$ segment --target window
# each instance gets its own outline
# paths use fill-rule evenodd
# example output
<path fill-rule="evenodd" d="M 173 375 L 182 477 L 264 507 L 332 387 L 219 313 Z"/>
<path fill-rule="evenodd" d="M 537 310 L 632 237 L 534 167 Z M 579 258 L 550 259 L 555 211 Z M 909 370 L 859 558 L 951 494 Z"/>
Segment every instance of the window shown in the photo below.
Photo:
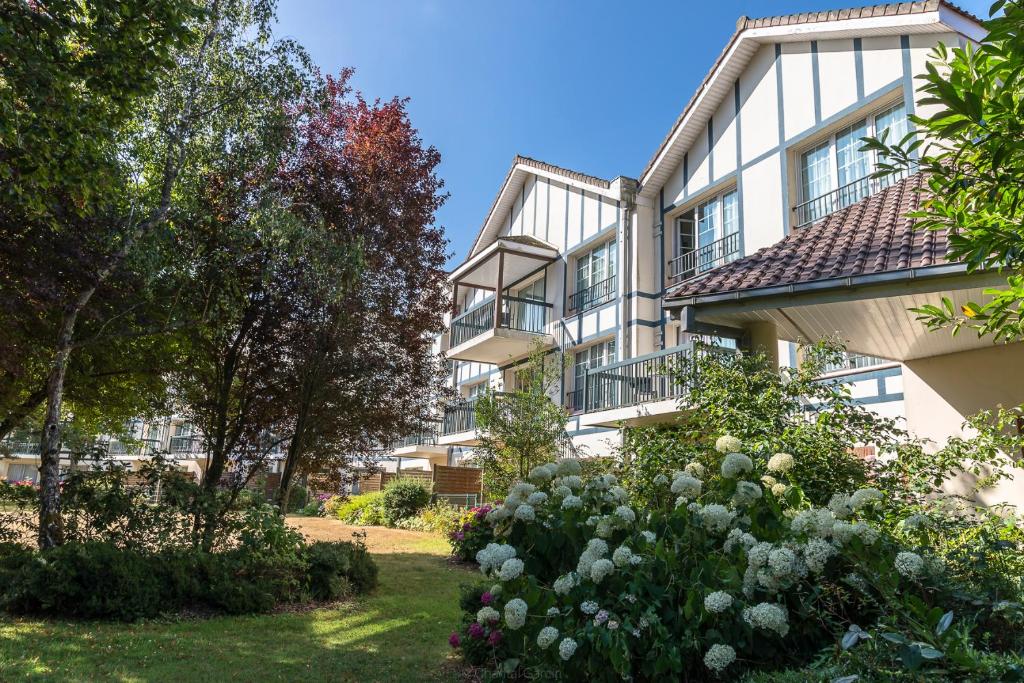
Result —
<path fill-rule="evenodd" d="M 868 368 L 891 362 L 882 358 L 866 355 L 848 352 L 844 352 L 843 357 L 834 363 L 830 363 L 825 366 L 823 372 L 829 373 Z"/>
<path fill-rule="evenodd" d="M 25 481 L 30 481 L 37 484 L 39 474 L 37 466 L 32 464 L 9 464 L 7 474 L 7 480 L 12 482 Z"/>
<path fill-rule="evenodd" d="M 586 374 L 588 370 L 604 366 L 614 362 L 616 358 L 616 343 L 614 338 L 607 341 L 598 343 L 577 352 L 574 358 L 574 379 L 573 390 L 567 398 L 569 409 L 582 410 Z"/>
<path fill-rule="evenodd" d="M 616 291 L 615 281 L 617 254 L 617 242 L 613 239 L 577 257 L 576 266 L 575 293 L 569 297 L 568 310 L 584 311 L 612 300 Z"/>
<path fill-rule="evenodd" d="M 487 382 L 485 381 L 471 385 L 466 388 L 466 398 L 469 400 L 477 398 L 485 393 L 487 388 Z"/>
<path fill-rule="evenodd" d="M 543 305 L 545 301 L 546 283 L 544 277 L 540 277 L 530 284 L 513 290 L 506 290 L 502 324 L 511 328 L 529 332 L 543 332 L 546 322 L 546 307 Z"/>
<path fill-rule="evenodd" d="M 883 188 L 892 182 L 892 178 L 875 180 L 869 178 L 878 161 L 874 152 L 861 151 L 863 137 L 879 137 L 886 131 L 888 142 L 899 141 L 907 134 L 909 127 L 904 104 L 900 102 L 853 123 L 838 131 L 828 139 L 800 154 L 800 172 L 801 204 L 796 207 L 798 228 L 814 222 Z"/>
<path fill-rule="evenodd" d="M 705 201 L 676 219 L 676 255 L 669 264 L 669 282 L 676 282 L 710 270 L 739 257 L 739 217 L 738 194 L 734 189 Z"/>

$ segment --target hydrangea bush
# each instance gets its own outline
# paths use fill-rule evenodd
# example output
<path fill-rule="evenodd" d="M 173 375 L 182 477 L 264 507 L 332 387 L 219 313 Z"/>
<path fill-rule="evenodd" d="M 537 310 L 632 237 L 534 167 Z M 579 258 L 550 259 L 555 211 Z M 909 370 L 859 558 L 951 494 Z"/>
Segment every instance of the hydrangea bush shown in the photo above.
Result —
<path fill-rule="evenodd" d="M 452 634 L 452 644 L 462 649 L 468 661 L 502 675 L 560 671 L 565 680 L 645 680 L 663 676 L 676 680 L 730 679 L 746 669 L 775 669 L 807 664 L 823 647 L 832 646 L 851 623 L 872 624 L 898 596 L 911 595 L 924 606 L 946 598 L 941 561 L 883 530 L 879 522 L 881 493 L 872 487 L 835 495 L 827 506 L 811 507 L 791 475 L 797 462 L 786 452 L 756 461 L 745 455 L 739 439 L 725 435 L 716 442 L 716 451 L 678 471 L 661 473 L 653 479 L 657 493 L 644 509 L 635 509 L 614 475 L 583 476 L 580 461 L 565 459 L 532 469 L 527 481 L 513 484 L 504 503 L 483 515 L 495 538 L 475 555 L 481 570 L 494 585 L 467 602 L 461 630 Z"/>

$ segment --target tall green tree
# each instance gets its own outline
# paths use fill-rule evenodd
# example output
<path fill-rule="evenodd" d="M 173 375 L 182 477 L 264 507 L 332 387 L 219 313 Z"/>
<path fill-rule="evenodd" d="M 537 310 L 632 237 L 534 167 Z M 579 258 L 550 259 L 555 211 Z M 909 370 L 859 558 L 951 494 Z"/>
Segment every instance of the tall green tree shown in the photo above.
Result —
<path fill-rule="evenodd" d="M 949 299 L 916 309 L 920 319 L 933 329 L 951 328 L 955 335 L 964 326 L 1002 342 L 1024 339 L 1024 134 L 1024 2 L 1000 0 L 991 6 L 992 17 L 983 24 L 989 35 L 978 45 L 949 48 L 940 44 L 930 56 L 926 74 L 920 75 L 921 104 L 937 107 L 934 115 L 910 117 L 918 130 L 902 140 L 866 139 L 866 149 L 876 149 L 889 158 L 880 168 L 879 176 L 907 169 L 928 173 L 928 191 L 915 215 L 921 228 L 948 231 L 950 259 L 965 262 L 970 272 L 997 270 L 1006 274 L 1006 286 L 987 290 L 988 302 L 963 304 L 959 309 Z"/>

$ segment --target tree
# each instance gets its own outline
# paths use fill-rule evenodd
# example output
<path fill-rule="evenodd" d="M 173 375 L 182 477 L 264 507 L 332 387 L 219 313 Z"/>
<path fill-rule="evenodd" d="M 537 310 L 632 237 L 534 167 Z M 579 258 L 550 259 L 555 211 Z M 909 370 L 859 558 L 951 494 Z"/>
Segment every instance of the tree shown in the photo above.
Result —
<path fill-rule="evenodd" d="M 938 107 L 930 117 L 911 116 L 918 129 L 899 141 L 865 138 L 865 149 L 877 150 L 888 158 L 876 175 L 882 176 L 904 170 L 921 170 L 927 174 L 928 190 L 914 215 L 923 229 L 948 231 L 949 259 L 965 262 L 969 271 L 998 270 L 1007 274 L 1006 286 L 985 291 L 991 299 L 985 304 L 970 302 L 957 310 L 949 299 L 914 310 L 931 329 L 951 328 L 955 335 L 963 326 L 976 330 L 979 336 L 990 335 L 999 342 L 1024 339 L 1024 248 L 1024 138 L 1021 126 L 1024 97 L 1024 2 L 1000 0 L 991 6 L 992 18 L 983 23 L 989 34 L 980 45 L 949 49 L 941 44 L 933 52 L 919 89 L 925 96 L 920 103 Z"/>
<path fill-rule="evenodd" d="M 533 348 L 527 361 L 515 369 L 515 387 L 512 391 L 500 392 L 489 390 L 475 402 L 476 422 L 484 487 L 488 493 L 505 492 L 515 481 L 524 481 L 532 468 L 558 457 L 562 448 L 573 448 L 566 434 L 568 415 L 558 400 L 551 400 L 565 367 L 560 355 L 548 353 L 538 345 Z"/>
<path fill-rule="evenodd" d="M 322 96 L 310 97 L 293 113 L 298 147 L 279 171 L 279 182 L 294 215 L 307 226 L 302 280 L 296 296 L 295 316 L 282 339 L 286 358 L 279 381 L 285 392 L 288 449 L 277 499 L 284 511 L 291 483 L 301 474 L 326 474 L 336 479 L 358 455 L 365 460 L 378 446 L 414 429 L 438 397 L 442 365 L 432 348 L 435 336 L 441 331 L 446 303 L 446 240 L 433 218 L 446 197 L 435 169 L 441 159 L 436 149 L 424 146 L 408 118 L 405 99 L 368 102 L 348 89 L 349 70 L 325 79 Z"/>

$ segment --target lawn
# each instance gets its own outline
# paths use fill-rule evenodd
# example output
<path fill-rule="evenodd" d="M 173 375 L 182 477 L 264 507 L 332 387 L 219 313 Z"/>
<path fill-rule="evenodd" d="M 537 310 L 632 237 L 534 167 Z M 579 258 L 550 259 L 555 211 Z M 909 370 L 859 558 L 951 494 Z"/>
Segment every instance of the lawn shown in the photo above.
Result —
<path fill-rule="evenodd" d="M 430 534 L 369 527 L 367 542 L 380 568 L 380 584 L 374 593 L 335 608 L 245 617 L 229 617 L 120 624 L 27 620 L 12 620 L 0 623 L 0 680 L 105 681 L 447 681 L 458 679 L 458 666 L 450 658 L 447 638 L 458 618 L 458 584 L 474 580 L 474 573 L 447 563 L 448 543 Z M 296 518 L 292 521 L 312 538 L 347 540 L 356 529 L 333 520 Z"/>

